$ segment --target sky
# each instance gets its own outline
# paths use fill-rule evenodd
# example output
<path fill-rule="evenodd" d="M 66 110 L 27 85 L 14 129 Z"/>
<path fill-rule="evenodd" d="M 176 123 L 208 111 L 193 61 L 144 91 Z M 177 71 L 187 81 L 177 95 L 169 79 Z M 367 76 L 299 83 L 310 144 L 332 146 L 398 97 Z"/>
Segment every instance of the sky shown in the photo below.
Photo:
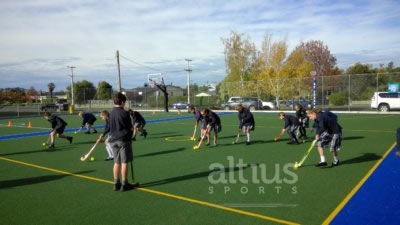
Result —
<path fill-rule="evenodd" d="M 162 72 L 165 82 L 185 86 L 187 82 L 185 70 L 187 65 L 186 58 L 191 58 L 191 82 L 202 84 L 220 82 L 226 74 L 222 38 L 228 38 L 232 31 L 247 34 L 256 45 L 260 47 L 263 36 L 269 32 L 276 39 L 287 37 L 290 50 L 302 41 L 317 40 L 323 41 L 337 59 L 338 66 L 343 69 L 357 62 L 377 65 L 393 61 L 396 66 L 400 66 L 400 0 L 357 0 L 353 1 L 293 0 L 199 0 L 193 1 L 177 0 L 41 0 L 0 0 L 0 88 L 11 87 L 35 88 L 46 90 L 49 82 L 56 83 L 56 90 L 63 90 L 70 82 L 70 69 L 66 66 L 75 66 L 75 81 L 86 79 L 96 84 L 103 79 L 116 87 L 117 81 L 117 68 L 116 51 L 120 50 L 121 76 L 123 88 L 131 88 L 143 85 L 147 80 L 147 74 Z"/>

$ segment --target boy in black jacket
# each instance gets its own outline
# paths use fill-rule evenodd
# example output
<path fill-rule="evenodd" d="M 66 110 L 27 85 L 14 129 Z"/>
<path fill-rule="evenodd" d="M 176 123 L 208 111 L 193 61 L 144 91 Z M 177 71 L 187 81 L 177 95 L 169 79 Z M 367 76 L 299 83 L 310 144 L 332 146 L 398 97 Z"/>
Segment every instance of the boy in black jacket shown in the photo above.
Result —
<path fill-rule="evenodd" d="M 129 114 L 124 108 L 126 101 L 126 97 L 122 93 L 118 92 L 113 98 L 114 103 L 114 107 L 111 112 L 109 118 L 110 136 L 109 142 L 111 145 L 113 151 L 114 161 L 113 173 L 114 179 L 114 190 L 117 191 L 117 190 L 124 191 L 129 190 L 139 185 L 138 183 L 132 184 L 134 185 L 128 183 L 128 164 L 133 161 L 132 142 L 132 134 L 133 136 L 132 127 L 132 122 Z"/>
<path fill-rule="evenodd" d="M 44 114 L 44 118 L 50 122 L 52 128 L 50 132 L 50 145 L 46 148 L 48 149 L 52 149 L 55 147 L 54 138 L 56 136 L 60 138 L 67 139 L 70 143 L 71 145 L 73 138 L 73 137 L 63 135 L 63 133 L 67 125 L 67 124 L 64 120 L 59 117 L 55 115 L 51 115 L 49 112 L 45 112 Z"/>
<path fill-rule="evenodd" d="M 315 138 L 317 141 L 318 150 L 320 157 L 320 162 L 316 166 L 318 167 L 327 166 L 327 164 L 323 151 L 325 147 L 329 147 L 333 157 L 333 161 L 332 166 L 338 166 L 340 163 L 338 156 L 338 151 L 340 151 L 341 142 L 342 128 L 338 122 L 337 116 L 331 112 L 323 112 L 319 109 L 314 109 L 309 111 L 308 115 L 310 119 L 315 121 L 316 125 L 317 131 Z"/>
<path fill-rule="evenodd" d="M 139 136 L 144 136 L 144 138 L 146 138 L 148 133 L 147 132 L 144 128 L 146 124 L 146 122 L 142 115 L 138 112 L 131 109 L 128 110 L 132 121 L 133 129 L 133 136 L 132 141 L 136 141 L 136 136 L 137 132 L 141 131 L 141 135 Z"/>
<path fill-rule="evenodd" d="M 210 145 L 210 132 L 214 130 L 214 146 L 218 145 L 217 144 L 218 133 L 222 131 L 221 121 L 218 115 L 210 110 L 208 109 L 204 109 L 200 111 L 204 119 L 204 124 L 202 132 L 202 137 L 200 141 L 195 149 L 198 149 L 201 145 L 202 141 L 206 136 L 208 140 L 207 145 Z"/>
<path fill-rule="evenodd" d="M 82 118 L 82 122 L 81 129 L 86 126 L 87 128 L 87 132 L 86 130 L 85 134 L 90 134 L 90 130 L 93 129 L 93 133 L 97 133 L 97 131 L 96 129 L 92 127 L 95 121 L 97 120 L 94 114 L 86 112 L 85 113 L 81 111 L 77 114 Z"/>
<path fill-rule="evenodd" d="M 308 119 L 306 111 L 301 104 L 296 104 L 295 107 L 296 112 L 296 116 L 299 122 L 299 126 L 300 136 L 297 138 L 303 138 L 303 141 L 304 143 L 307 138 L 306 131 L 306 127 L 307 129 L 309 125 L 308 123 Z"/>
<path fill-rule="evenodd" d="M 275 141 L 279 140 L 284 133 L 287 132 L 289 137 L 290 137 L 291 141 L 286 144 L 299 144 L 299 143 L 296 137 L 296 132 L 299 126 L 299 122 L 298 122 L 297 118 L 291 115 L 287 115 L 283 112 L 281 112 L 277 115 L 279 115 L 279 119 L 284 120 L 284 127 L 281 132 L 275 139 Z"/>
<path fill-rule="evenodd" d="M 243 130 L 247 137 L 246 145 L 249 145 L 250 143 L 250 131 L 253 131 L 255 128 L 255 121 L 253 115 L 250 111 L 250 110 L 244 107 L 242 107 L 244 106 L 240 104 L 236 106 L 236 110 L 238 111 L 238 118 L 240 123 L 239 126 L 238 136 L 236 140 L 238 140 L 239 134 L 240 136 L 240 131 Z"/>
<path fill-rule="evenodd" d="M 193 113 L 195 117 L 195 121 L 193 134 L 191 138 L 189 139 L 194 141 L 196 140 L 195 135 L 196 137 L 196 132 L 199 125 L 202 121 L 204 124 L 204 119 L 201 113 L 200 109 L 199 109 L 193 105 L 190 105 L 188 111 L 188 113 Z"/>

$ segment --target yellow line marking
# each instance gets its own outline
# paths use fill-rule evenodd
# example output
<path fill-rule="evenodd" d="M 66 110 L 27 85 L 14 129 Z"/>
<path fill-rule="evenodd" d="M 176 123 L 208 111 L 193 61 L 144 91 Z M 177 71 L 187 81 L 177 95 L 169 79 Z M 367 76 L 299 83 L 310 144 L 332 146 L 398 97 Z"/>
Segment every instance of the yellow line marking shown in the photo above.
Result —
<path fill-rule="evenodd" d="M 384 153 L 383 157 L 379 160 L 375 164 L 368 172 L 357 184 L 352 190 L 340 203 L 330 214 L 324 221 L 322 224 L 324 225 L 328 225 L 343 208 L 354 195 L 361 187 L 367 180 L 372 174 L 376 169 L 383 161 L 394 147 L 396 144 L 395 142 L 394 144 L 390 146 L 388 150 Z"/>
<path fill-rule="evenodd" d="M 166 141 L 175 142 L 182 142 L 191 141 L 191 136 L 178 136 L 174 137 L 166 137 L 165 139 Z"/>
<path fill-rule="evenodd" d="M 227 211 L 243 215 L 248 215 L 246 216 L 254 217 L 278 223 L 290 225 L 298 225 L 300 224 L 280 219 L 246 211 L 233 208 L 227 207 L 212 203 L 194 199 L 189 198 L 164 192 L 154 190 L 146 188 L 137 188 L 137 190 L 163 196 L 172 198 L 193 203 L 210 207 Z M 0 157 L 0 160 L 8 161 L 13 163 L 20 164 L 40 169 L 45 170 L 51 171 L 57 173 L 78 177 L 91 180 L 105 183 L 109 184 L 113 184 L 113 182 L 108 180 L 87 176 L 73 173 L 65 171 L 54 169 L 25 162 L 2 157 Z"/>

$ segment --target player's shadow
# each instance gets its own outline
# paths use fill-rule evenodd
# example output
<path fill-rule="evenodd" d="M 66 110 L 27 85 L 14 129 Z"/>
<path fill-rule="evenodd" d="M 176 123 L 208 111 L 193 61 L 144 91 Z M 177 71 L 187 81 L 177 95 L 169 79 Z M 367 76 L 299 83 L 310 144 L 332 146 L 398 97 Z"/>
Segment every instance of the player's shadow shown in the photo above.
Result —
<path fill-rule="evenodd" d="M 169 154 L 183 151 L 186 149 L 184 148 L 176 148 L 178 149 L 174 149 L 165 151 L 154 152 L 140 155 L 135 156 L 135 158 L 148 157 L 160 155 Z"/>
<path fill-rule="evenodd" d="M 44 147 L 41 149 L 28 151 L 18 152 L 12 152 L 1 154 L 0 155 L 1 156 L 21 155 L 27 154 L 42 153 L 51 153 L 59 151 L 65 151 L 69 150 L 73 148 L 74 147 L 68 144 L 67 146 L 56 147 L 56 148 L 49 150 Z"/>
<path fill-rule="evenodd" d="M 183 135 L 179 134 L 168 135 L 158 136 L 153 136 L 152 134 L 148 134 L 152 137 L 148 137 L 145 139 L 157 139 L 168 138 L 179 137 L 179 136 L 183 137 Z"/>
<path fill-rule="evenodd" d="M 366 137 L 362 136 L 351 136 L 349 137 L 343 137 L 342 140 L 350 140 L 363 139 Z"/>
<path fill-rule="evenodd" d="M 360 163 L 372 161 L 376 161 L 382 158 L 383 157 L 374 153 L 363 153 L 362 155 L 349 159 L 342 161 L 341 160 L 341 164 L 349 164 Z"/>
<path fill-rule="evenodd" d="M 173 177 L 157 181 L 150 182 L 139 185 L 142 187 L 149 187 L 162 185 L 172 183 L 178 182 L 195 179 L 204 177 L 208 177 L 212 172 L 217 172 L 217 173 L 221 170 L 211 170 L 207 171 L 196 173 L 181 176 Z M 222 171 L 220 172 L 225 173 L 225 177 L 227 177 L 230 171 L 231 172 L 235 172 L 240 170 L 241 169 L 245 169 L 250 168 L 250 164 L 246 164 L 248 166 L 239 168 L 240 167 L 229 168 L 231 167 L 226 168 Z"/>
<path fill-rule="evenodd" d="M 66 174 L 59 174 L 57 175 L 50 175 L 34 177 L 18 179 L 0 181 L 0 189 L 4 189 L 22 186 L 31 185 L 58 180 L 72 175 Z M 94 170 L 91 170 L 87 171 L 83 171 L 75 173 L 76 174 L 85 174 L 89 173 L 94 172 Z"/>
<path fill-rule="evenodd" d="M 175 134 L 178 132 L 160 132 L 156 133 L 149 133 L 149 135 L 153 136 L 162 135 L 166 135 Z"/>
<path fill-rule="evenodd" d="M 233 139 L 237 137 L 236 135 L 231 135 L 233 136 L 226 136 L 217 138 L 220 139 L 228 139 L 232 138 Z"/>

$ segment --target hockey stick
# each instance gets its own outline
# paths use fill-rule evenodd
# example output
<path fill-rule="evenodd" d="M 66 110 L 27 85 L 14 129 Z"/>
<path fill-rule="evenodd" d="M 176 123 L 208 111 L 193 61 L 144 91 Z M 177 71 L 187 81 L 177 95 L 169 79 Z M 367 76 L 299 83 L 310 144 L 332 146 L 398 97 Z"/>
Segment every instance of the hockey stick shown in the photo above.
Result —
<path fill-rule="evenodd" d="M 317 141 L 315 140 L 314 140 L 309 148 L 306 153 L 300 161 L 301 162 L 295 162 L 295 168 L 297 168 L 301 167 L 301 166 L 308 157 L 308 156 L 315 145 Z"/>
<path fill-rule="evenodd" d="M 100 141 L 99 139 L 88 152 L 88 153 L 81 157 L 80 160 L 83 161 L 87 160 L 87 159 L 92 153 L 97 145 Z"/>

